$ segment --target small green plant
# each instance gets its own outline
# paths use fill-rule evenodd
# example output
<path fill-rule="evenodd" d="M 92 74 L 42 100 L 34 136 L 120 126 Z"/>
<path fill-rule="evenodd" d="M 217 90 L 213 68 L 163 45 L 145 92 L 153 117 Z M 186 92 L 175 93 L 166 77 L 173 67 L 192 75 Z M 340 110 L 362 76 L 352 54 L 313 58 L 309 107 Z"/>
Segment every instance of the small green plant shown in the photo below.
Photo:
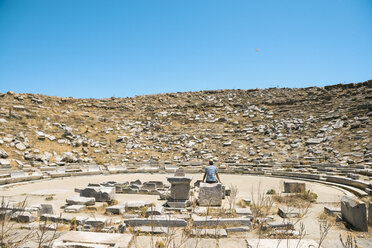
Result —
<path fill-rule="evenodd" d="M 271 189 L 267 191 L 266 194 L 268 195 L 272 195 L 276 194 L 276 191 L 273 189 Z"/>
<path fill-rule="evenodd" d="M 165 248 L 165 244 L 161 241 L 157 241 L 155 245 L 156 248 Z"/>
<path fill-rule="evenodd" d="M 306 190 L 303 194 L 304 201 L 305 200 L 306 200 L 310 202 L 316 202 L 316 201 L 318 197 L 316 193 L 312 192 L 309 189 L 307 192 Z"/>
<path fill-rule="evenodd" d="M 45 198 L 46 201 L 50 201 L 54 199 L 53 195 L 50 195 Z"/>

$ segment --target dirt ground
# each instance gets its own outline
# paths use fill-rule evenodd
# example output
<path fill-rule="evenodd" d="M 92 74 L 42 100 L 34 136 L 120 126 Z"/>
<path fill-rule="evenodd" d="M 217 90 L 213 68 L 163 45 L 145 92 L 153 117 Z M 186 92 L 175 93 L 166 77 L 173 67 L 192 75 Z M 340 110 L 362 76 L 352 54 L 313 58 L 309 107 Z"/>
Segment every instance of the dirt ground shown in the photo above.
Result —
<path fill-rule="evenodd" d="M 4 186 L 0 188 L 0 195 L 12 200 L 22 200 L 26 199 L 29 206 L 42 203 L 52 203 L 56 213 L 64 211 L 60 207 L 64 205 L 67 197 L 79 194 L 74 192 L 74 188 L 82 188 L 88 185 L 88 183 L 99 183 L 107 181 L 114 181 L 118 182 L 133 181 L 139 179 L 143 182 L 151 180 L 160 180 L 167 183 L 167 177 L 171 177 L 173 174 L 145 174 L 133 173 L 131 174 L 103 175 L 61 178 L 23 183 L 11 186 Z M 306 189 L 310 190 L 318 195 L 317 202 L 312 204 L 304 218 L 296 224 L 297 230 L 301 221 L 304 225 L 306 234 L 304 238 L 308 239 L 319 240 L 319 218 L 323 211 L 324 206 L 339 206 L 342 196 L 350 193 L 338 188 L 331 186 L 313 182 L 306 182 Z M 268 190 L 273 189 L 279 193 L 283 191 L 283 183 L 286 179 L 259 176 L 220 174 L 222 182 L 225 186 L 230 186 L 235 185 L 238 189 L 237 199 L 246 198 L 256 201 L 260 194 L 264 194 Z M 335 218 L 329 218 L 333 225 L 326 239 L 327 247 L 337 247 L 332 240 L 339 243 L 339 234 L 345 236 L 347 229 L 341 224 L 334 221 Z M 116 199 L 119 203 L 124 201 L 133 200 L 150 200 L 156 202 L 158 197 L 153 195 L 125 194 L 116 194 Z M 257 234 L 254 230 L 242 236 L 233 237 L 234 242 L 240 243 L 247 238 L 257 238 Z M 203 174 L 187 174 L 193 177 L 192 184 L 197 180 L 202 178 Z M 354 233 L 359 237 L 372 237 L 371 233 Z M 122 218 L 118 216 L 114 217 L 108 216 L 104 216 L 114 220 Z M 274 215 L 277 221 L 281 221 L 280 216 Z M 52 200 L 46 200 L 49 195 L 53 196 Z M 90 213 L 80 213 L 77 215 L 90 215 Z M 140 239 L 145 242 L 146 236 Z M 72 216 L 78 214 L 68 214 Z M 223 204 L 227 204 L 226 200 Z"/>

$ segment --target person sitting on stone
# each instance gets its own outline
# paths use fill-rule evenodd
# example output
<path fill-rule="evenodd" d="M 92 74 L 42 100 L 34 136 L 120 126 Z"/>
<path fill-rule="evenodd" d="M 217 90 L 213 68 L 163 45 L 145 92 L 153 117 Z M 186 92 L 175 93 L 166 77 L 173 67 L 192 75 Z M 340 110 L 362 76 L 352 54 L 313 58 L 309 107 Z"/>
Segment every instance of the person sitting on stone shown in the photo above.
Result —
<path fill-rule="evenodd" d="M 215 183 L 220 182 L 221 184 L 221 181 L 219 177 L 218 170 L 213 164 L 213 161 L 209 161 L 209 165 L 205 168 L 205 172 L 203 178 L 203 182 L 204 182 L 206 178 L 206 183 Z M 218 178 L 218 182 L 217 180 Z"/>

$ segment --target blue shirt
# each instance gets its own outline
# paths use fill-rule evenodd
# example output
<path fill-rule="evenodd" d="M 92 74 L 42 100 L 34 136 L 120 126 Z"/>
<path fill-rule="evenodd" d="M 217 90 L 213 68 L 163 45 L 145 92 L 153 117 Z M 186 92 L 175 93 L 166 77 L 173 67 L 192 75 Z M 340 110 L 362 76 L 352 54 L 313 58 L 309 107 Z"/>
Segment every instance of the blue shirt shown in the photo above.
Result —
<path fill-rule="evenodd" d="M 206 181 L 217 181 L 216 174 L 217 172 L 218 174 L 218 169 L 214 166 L 212 165 L 210 165 L 205 168 L 206 177 Z"/>

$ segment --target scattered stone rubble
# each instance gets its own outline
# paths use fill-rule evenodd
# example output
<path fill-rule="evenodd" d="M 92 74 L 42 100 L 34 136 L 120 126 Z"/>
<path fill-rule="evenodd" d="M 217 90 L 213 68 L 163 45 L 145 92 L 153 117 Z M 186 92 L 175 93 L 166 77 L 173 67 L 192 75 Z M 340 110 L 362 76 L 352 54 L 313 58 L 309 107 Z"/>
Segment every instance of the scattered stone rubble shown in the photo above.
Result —
<path fill-rule="evenodd" d="M 165 184 L 159 181 L 107 182 L 76 190 L 76 195 L 67 198 L 62 215 L 57 215 L 54 206 L 43 204 L 29 207 L 23 212 L 18 207 L 9 205 L 7 215 L 13 221 L 28 223 L 36 220 L 75 225 L 78 232 L 61 237 L 54 247 L 62 247 L 67 237 L 78 246 L 82 245 L 78 239 L 86 233 L 99 232 L 126 232 L 126 227 L 130 226 L 141 232 L 165 233 L 176 226 L 182 227 L 189 223 L 196 227 L 203 227 L 202 235 L 224 237 L 230 233 L 250 231 L 252 216 L 250 208 L 234 207 L 234 217 L 223 217 L 209 216 L 204 206 L 220 208 L 223 198 L 229 195 L 229 189 L 220 184 L 210 185 L 198 182 L 191 187 L 189 178 L 185 173 L 201 173 L 207 160 L 214 160 L 219 166 L 219 172 L 261 175 L 322 182 L 344 188 L 359 197 L 372 195 L 371 106 L 372 80 L 362 83 L 300 89 L 230 90 L 193 92 L 140 96 L 131 98 L 85 99 L 61 98 L 30 94 L 6 93 L 0 94 L 0 185 L 43 179 L 76 176 L 139 172 L 146 173 L 172 173 L 177 171 L 176 176 L 167 178 L 170 184 Z M 357 199 L 342 198 L 341 208 L 326 206 L 325 212 L 339 217 L 352 228 L 358 231 L 368 231 L 368 223 L 372 222 L 371 203 L 367 206 Z M 159 203 L 140 201 L 115 202 L 115 194 L 147 194 L 159 196 Z M 270 218 L 254 220 L 263 223 L 262 229 L 292 230 L 291 222 L 277 222 Z M 284 187 L 286 193 L 305 192 L 305 183 L 287 181 Z M 298 209 L 279 208 L 278 215 L 285 219 L 298 217 Z M 86 217 L 81 214 L 85 211 L 103 209 L 106 217 Z M 105 236 L 114 243 L 121 239 L 132 239 L 128 236 Z M 111 217 L 119 217 L 121 221 L 112 222 Z M 211 228 L 217 227 L 219 231 L 212 234 Z M 147 209 L 140 215 L 142 207 Z"/>

